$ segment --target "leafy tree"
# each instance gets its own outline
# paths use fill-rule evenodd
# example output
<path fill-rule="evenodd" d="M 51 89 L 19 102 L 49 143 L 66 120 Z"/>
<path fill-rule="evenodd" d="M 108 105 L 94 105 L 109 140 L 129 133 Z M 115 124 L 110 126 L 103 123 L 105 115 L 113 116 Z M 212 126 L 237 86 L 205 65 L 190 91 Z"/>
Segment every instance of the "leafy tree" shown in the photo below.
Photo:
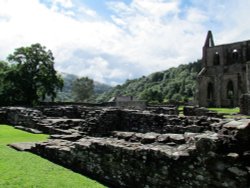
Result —
<path fill-rule="evenodd" d="M 162 93 L 156 90 L 155 90 L 150 89 L 146 90 L 141 94 L 140 99 L 146 100 L 148 102 L 158 103 L 162 103 L 163 101 L 163 97 Z"/>
<path fill-rule="evenodd" d="M 5 88 L 5 81 L 6 73 L 9 68 L 8 64 L 6 62 L 2 61 L 0 61 L 0 104 L 5 104 L 6 102 Z"/>
<path fill-rule="evenodd" d="M 0 61 L 0 73 L 7 70 L 9 67 L 8 63 L 3 61 Z"/>
<path fill-rule="evenodd" d="M 11 66 L 7 63 L 2 61 L 0 61 L 0 104 L 3 105 L 11 105 L 16 104 L 16 101 L 21 101 L 23 98 L 22 90 L 15 86 L 16 80 L 14 76 L 14 72 L 16 71 L 16 67 L 15 66 Z"/>
<path fill-rule="evenodd" d="M 153 83 L 154 82 L 162 81 L 164 76 L 164 73 L 160 72 L 155 72 L 157 73 L 152 74 L 152 79 L 151 77 Z"/>
<path fill-rule="evenodd" d="M 0 61 L 0 88 L 3 86 L 4 78 L 6 74 L 6 72 L 9 68 L 9 67 L 8 63 L 4 62 L 5 61 Z"/>
<path fill-rule="evenodd" d="M 14 101 L 24 102 L 26 104 L 31 105 L 37 103 L 39 99 L 44 100 L 46 96 L 51 97 L 52 101 L 56 96 L 56 91 L 62 88 L 63 84 L 63 80 L 57 74 L 54 68 L 54 58 L 52 52 L 39 44 L 34 44 L 28 47 L 22 47 L 15 50 L 13 54 L 9 55 L 7 59 L 14 64 L 10 70 L 7 74 L 6 81 L 11 88 L 6 87 L 6 92 L 9 92 L 14 99 Z M 17 97 L 17 92 L 19 92 Z"/>
<path fill-rule="evenodd" d="M 182 101 L 182 95 L 178 93 L 177 93 L 173 95 L 172 100 L 177 101 Z"/>
<path fill-rule="evenodd" d="M 75 102 L 82 102 L 87 101 L 85 100 L 89 98 L 93 95 L 94 87 L 94 81 L 91 79 L 87 77 L 77 78 L 73 83 L 72 90 L 73 97 Z"/>

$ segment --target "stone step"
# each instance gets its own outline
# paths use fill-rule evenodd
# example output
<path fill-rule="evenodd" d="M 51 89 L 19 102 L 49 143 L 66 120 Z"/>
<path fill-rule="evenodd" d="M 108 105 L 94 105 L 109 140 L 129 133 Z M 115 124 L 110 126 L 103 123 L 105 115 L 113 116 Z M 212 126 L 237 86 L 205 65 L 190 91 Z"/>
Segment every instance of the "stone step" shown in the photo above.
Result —
<path fill-rule="evenodd" d="M 129 142 L 140 142 L 143 144 L 159 143 L 166 144 L 172 144 L 170 145 L 177 144 L 183 144 L 192 142 L 197 141 L 200 139 L 205 138 L 213 140 L 218 140 L 219 138 L 218 134 L 210 131 L 208 131 L 201 133 L 186 132 L 183 134 L 175 134 L 171 133 L 161 134 L 152 132 L 148 133 L 127 132 L 117 131 L 113 131 L 111 135 L 112 135 L 113 138 L 122 139 Z"/>
<path fill-rule="evenodd" d="M 36 143 L 32 142 L 25 142 L 21 143 L 15 143 L 9 144 L 7 145 L 19 151 L 30 151 L 32 147 L 35 147 Z"/>
<path fill-rule="evenodd" d="M 43 132 L 36 129 L 26 127 L 22 126 L 13 126 L 17 129 L 24 130 L 25 131 L 36 134 L 42 134 Z"/>

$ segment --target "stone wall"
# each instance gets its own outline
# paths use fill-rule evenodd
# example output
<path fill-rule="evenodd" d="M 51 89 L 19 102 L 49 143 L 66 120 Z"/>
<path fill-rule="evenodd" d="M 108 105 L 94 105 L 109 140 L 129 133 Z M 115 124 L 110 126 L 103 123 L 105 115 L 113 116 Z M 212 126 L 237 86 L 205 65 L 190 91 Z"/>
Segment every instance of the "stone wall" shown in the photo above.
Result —
<path fill-rule="evenodd" d="M 38 129 L 43 132 L 51 134 L 50 138 L 47 142 L 37 143 L 30 151 L 48 159 L 104 182 L 111 187 L 129 187 L 156 188 L 160 187 L 179 188 L 190 188 L 201 187 L 205 188 L 216 187 L 228 188 L 234 187 L 245 188 L 250 186 L 250 120 L 225 120 L 213 117 L 203 116 L 179 117 L 176 115 L 168 115 L 152 113 L 148 111 L 124 110 L 113 108 L 94 108 L 78 106 L 50 107 L 46 106 L 35 109 L 27 108 L 0 108 L 0 119 L 23 128 Z"/>
<path fill-rule="evenodd" d="M 162 114 L 175 115 L 179 115 L 178 106 L 149 106 L 145 109 L 147 110 L 151 112 L 151 113 L 158 114 Z"/>
<path fill-rule="evenodd" d="M 142 110 L 146 109 L 146 101 L 116 101 L 115 104 L 116 102 L 116 107 L 121 108 L 126 108 L 133 109 Z"/>
<path fill-rule="evenodd" d="M 250 115 L 250 94 L 243 94 L 240 99 L 240 113 L 246 115 Z"/>
<path fill-rule="evenodd" d="M 213 37 L 211 31 L 209 31 L 203 48 L 202 65 L 202 69 L 198 75 L 198 94 L 197 98 L 198 100 L 199 106 L 206 107 L 238 107 L 239 105 L 240 96 L 245 93 L 249 91 L 249 69 L 250 51 L 250 41 L 245 41 L 228 44 L 218 45 L 214 45 L 213 41 Z"/>
<path fill-rule="evenodd" d="M 183 110 L 183 114 L 186 116 L 202 116 L 217 117 L 222 118 L 223 116 L 223 114 L 220 114 L 216 112 L 208 110 L 207 108 L 194 106 L 184 106 Z"/>
<path fill-rule="evenodd" d="M 218 187 L 249 187 L 249 170 L 245 164 L 249 158 L 245 158 L 245 162 L 239 162 L 243 159 L 236 153 L 230 153 L 220 154 L 218 145 L 219 140 L 216 135 L 211 135 L 213 139 L 208 138 L 209 134 L 193 136 L 185 135 L 189 138 L 198 139 L 196 144 L 173 139 L 176 143 L 175 145 L 169 141 L 162 143 L 156 142 L 144 144 L 140 142 L 130 142 L 120 138 L 100 138 L 86 137 L 74 142 L 62 140 L 51 140 L 45 143 L 38 144 L 32 151 L 44 157 L 56 162 L 77 170 L 82 173 L 91 175 L 96 178 L 105 182 L 114 187 L 137 187 L 141 188 L 154 187 L 190 188 L 201 187 L 205 188 Z"/>

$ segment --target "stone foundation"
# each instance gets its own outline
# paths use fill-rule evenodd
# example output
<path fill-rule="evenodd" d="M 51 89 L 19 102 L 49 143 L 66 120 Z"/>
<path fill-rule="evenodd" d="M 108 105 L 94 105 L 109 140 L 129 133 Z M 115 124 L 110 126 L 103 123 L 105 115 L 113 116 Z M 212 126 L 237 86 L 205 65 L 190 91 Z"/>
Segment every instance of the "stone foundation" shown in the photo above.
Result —
<path fill-rule="evenodd" d="M 48 159 L 104 182 L 113 187 L 138 187 L 146 188 L 150 187 L 189 188 L 201 187 L 205 188 L 216 187 L 228 188 L 234 187 L 243 188 L 250 187 L 250 120 L 226 120 L 205 116 L 179 117 L 175 115 L 158 114 L 147 111 L 123 110 L 112 108 L 107 108 L 72 106 L 42 107 L 36 109 L 18 108 L 1 108 L 0 119 L 11 124 L 28 128 L 36 129 L 52 135 L 47 142 L 38 143 L 29 150 Z"/>
<path fill-rule="evenodd" d="M 211 111 L 206 108 L 202 107 L 190 106 L 185 106 L 183 109 L 183 114 L 186 116 L 202 116 L 217 117 L 222 118 L 223 116 L 223 114 L 219 114 L 216 112 Z"/>

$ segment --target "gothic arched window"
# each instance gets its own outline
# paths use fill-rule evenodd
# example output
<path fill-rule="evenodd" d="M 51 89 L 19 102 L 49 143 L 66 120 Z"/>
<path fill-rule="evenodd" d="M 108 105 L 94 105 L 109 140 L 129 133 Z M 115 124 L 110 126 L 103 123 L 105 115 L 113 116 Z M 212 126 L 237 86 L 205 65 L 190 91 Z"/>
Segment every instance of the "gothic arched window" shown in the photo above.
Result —
<path fill-rule="evenodd" d="M 220 56 L 218 52 L 217 52 L 214 54 L 213 65 L 220 65 Z"/>
<path fill-rule="evenodd" d="M 227 98 L 229 99 L 233 99 L 234 97 L 234 86 L 232 80 L 230 80 L 227 84 Z"/>
<path fill-rule="evenodd" d="M 238 61 L 239 57 L 239 53 L 237 49 L 234 49 L 232 53 L 232 59 L 234 63 Z"/>
<path fill-rule="evenodd" d="M 213 100 L 214 94 L 214 88 L 212 83 L 210 82 L 209 81 L 207 88 L 207 99 L 209 100 Z"/>

